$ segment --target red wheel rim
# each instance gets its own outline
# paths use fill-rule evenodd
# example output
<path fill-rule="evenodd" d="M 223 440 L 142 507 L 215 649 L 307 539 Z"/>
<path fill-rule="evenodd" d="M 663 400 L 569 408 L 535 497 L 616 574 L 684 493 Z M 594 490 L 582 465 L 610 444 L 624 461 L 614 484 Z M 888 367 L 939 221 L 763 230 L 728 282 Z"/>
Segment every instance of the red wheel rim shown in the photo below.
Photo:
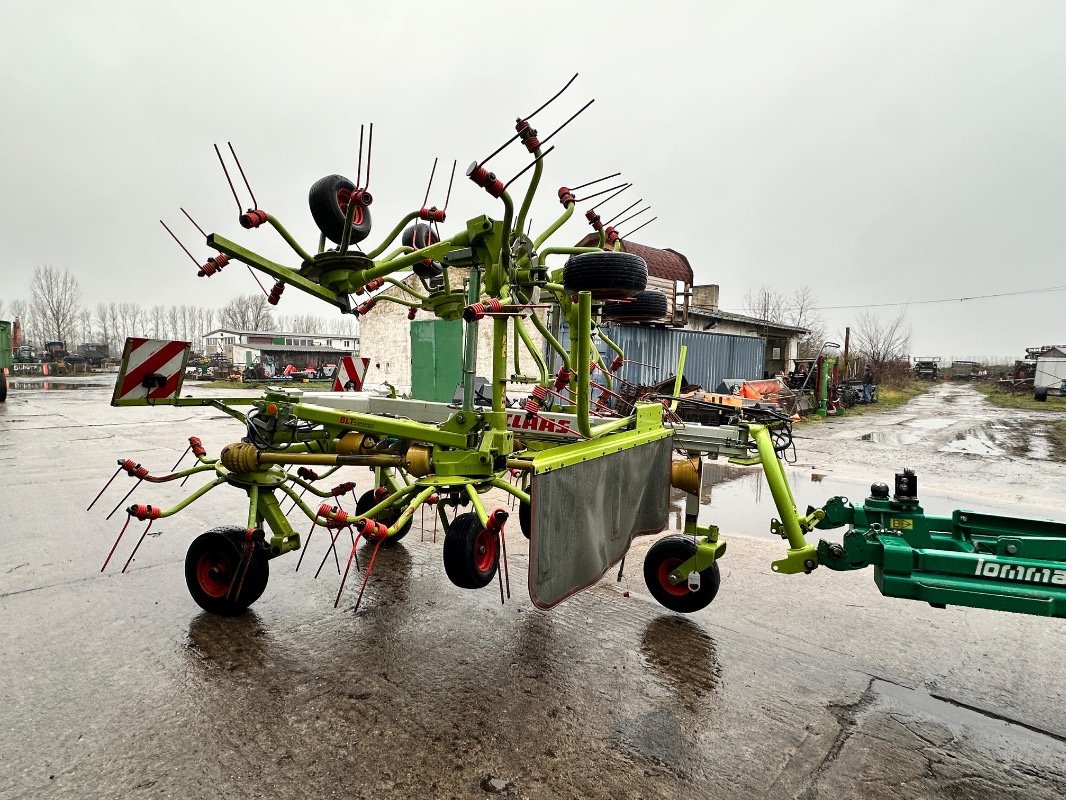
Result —
<path fill-rule="evenodd" d="M 197 580 L 204 593 L 214 598 L 220 598 L 227 595 L 230 587 L 232 565 L 231 561 L 218 551 L 203 553 L 197 561 L 196 572 Z"/>
<path fill-rule="evenodd" d="M 476 537 L 474 545 L 474 565 L 478 572 L 485 574 L 491 570 L 497 559 L 497 540 L 496 535 L 487 530 L 482 530 Z"/>
<path fill-rule="evenodd" d="M 337 202 L 340 209 L 344 214 L 347 214 L 348 208 L 353 196 L 353 191 L 346 188 L 342 188 L 337 191 Z M 361 225 L 364 219 L 364 213 L 363 206 L 357 202 L 353 215 L 353 225 Z"/>
<path fill-rule="evenodd" d="M 675 596 L 684 596 L 688 594 L 689 590 L 686 582 L 675 585 L 670 582 L 669 577 L 670 573 L 683 563 L 681 559 L 677 558 L 668 558 L 660 563 L 658 570 L 658 579 L 663 590 L 669 594 Z"/>

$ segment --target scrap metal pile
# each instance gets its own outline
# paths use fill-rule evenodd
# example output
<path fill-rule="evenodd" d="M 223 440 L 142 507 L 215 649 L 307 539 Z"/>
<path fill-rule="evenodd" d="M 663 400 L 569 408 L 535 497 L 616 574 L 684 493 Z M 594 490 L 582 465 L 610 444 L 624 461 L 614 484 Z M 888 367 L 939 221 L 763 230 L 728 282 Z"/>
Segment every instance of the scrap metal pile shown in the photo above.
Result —
<path fill-rule="evenodd" d="M 621 250 L 622 235 L 591 206 L 583 215 L 599 236 L 592 248 L 548 245 L 584 199 L 613 200 L 628 184 L 583 194 L 595 181 L 553 189 L 563 211 L 540 233 L 528 232 L 529 211 L 542 179 L 549 142 L 576 114 L 542 140 L 530 121 L 562 93 L 516 123 L 515 133 L 504 146 L 469 167 L 466 177 L 486 192 L 498 213 L 475 215 L 446 232 L 447 205 L 415 207 L 371 245 L 370 136 L 363 178 L 362 133 L 356 181 L 330 174 L 310 186 L 309 209 L 321 234 L 317 248 L 307 249 L 255 201 L 238 211 L 244 229 L 270 228 L 293 250 L 295 265 L 280 264 L 217 234 L 204 235 L 214 254 L 196 266 L 208 278 L 237 261 L 273 278 L 272 303 L 290 286 L 347 313 L 365 314 L 386 301 L 443 320 L 461 320 L 465 336 L 462 403 L 451 405 L 356 392 L 314 393 L 272 386 L 255 397 L 181 397 L 188 343 L 129 339 L 112 404 L 212 406 L 242 423 L 245 435 L 212 456 L 195 436 L 188 438 L 195 465 L 158 476 L 132 460 L 120 458 L 117 470 L 140 482 L 169 483 L 200 474 L 211 479 L 170 508 L 137 503 L 126 507 L 124 531 L 133 519 L 147 524 L 121 569 L 129 567 L 155 520 L 172 516 L 219 486 L 232 486 L 249 498 L 244 517 L 197 536 L 188 549 L 184 571 L 192 597 L 206 611 L 239 614 L 264 593 L 273 559 L 307 547 L 318 527 L 329 533 L 319 572 L 331 555 L 342 577 L 334 605 L 339 605 L 351 567 L 363 573 L 357 606 L 381 548 L 394 545 L 411 530 L 414 513 L 429 505 L 445 528 L 441 560 L 455 586 L 474 590 L 498 581 L 502 598 L 510 593 L 505 532 L 508 510 L 487 507 L 482 497 L 494 488 L 516 499 L 521 530 L 529 539 L 528 589 L 534 605 L 547 609 L 598 580 L 623 559 L 635 536 L 665 530 L 671 484 L 687 493 L 684 533 L 661 538 L 648 552 L 643 571 L 652 596 L 669 609 L 688 613 L 706 607 L 719 590 L 718 560 L 727 548 L 716 527 L 697 524 L 703 457 L 762 466 L 779 513 L 770 530 L 788 541 L 787 553 L 771 567 L 785 574 L 873 565 L 882 592 L 926 601 L 1066 615 L 1066 525 L 967 517 L 944 521 L 923 516 L 908 476 L 891 499 L 876 485 L 865 508 L 836 497 L 823 508 L 797 512 L 781 458 L 792 448 L 791 419 L 773 410 L 681 396 L 683 365 L 672 388 L 644 397 L 623 397 L 625 356 L 596 323 L 616 310 L 646 292 L 647 267 L 641 258 Z M 519 412 L 507 406 L 508 343 L 525 350 L 538 372 Z M 477 344 L 480 325 L 490 325 L 493 341 L 487 406 L 475 402 Z M 488 162 L 516 140 L 533 159 L 506 183 L 488 169 Z M 675 412 L 682 400 L 716 412 L 711 426 L 684 422 Z M 843 543 L 807 542 L 813 529 L 849 525 Z M 349 466 L 371 471 L 372 481 L 360 492 L 350 478 L 328 486 Z M 530 329 L 545 341 L 563 365 L 551 375 Z M 282 503 L 311 522 L 306 537 L 294 529 Z M 551 326 L 566 321 L 571 344 L 564 348 Z M 365 566 L 356 559 L 360 541 L 371 546 Z M 598 340 L 616 354 L 610 365 L 599 353 Z M 103 565 L 106 569 L 121 544 L 121 531 Z M 355 508 L 342 508 L 341 497 L 357 496 Z M 528 173 L 521 196 L 511 188 Z M 344 568 L 336 547 L 350 548 Z"/>

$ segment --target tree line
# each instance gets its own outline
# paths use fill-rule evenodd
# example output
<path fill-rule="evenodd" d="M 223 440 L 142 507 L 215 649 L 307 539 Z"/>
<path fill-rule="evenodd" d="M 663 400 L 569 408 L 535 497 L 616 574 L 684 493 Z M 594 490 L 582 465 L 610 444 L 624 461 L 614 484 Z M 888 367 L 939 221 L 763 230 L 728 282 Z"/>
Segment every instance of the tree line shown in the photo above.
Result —
<path fill-rule="evenodd" d="M 80 283 L 69 270 L 40 265 L 34 270 L 28 299 L 0 300 L 0 319 L 20 319 L 23 343 L 40 348 L 47 341 L 63 341 L 71 352 L 82 343 L 106 344 L 114 357 L 120 354 L 128 336 L 191 341 L 194 350 L 204 352 L 204 335 L 218 328 L 265 331 L 272 330 L 305 333 L 323 333 L 335 336 L 358 336 L 358 323 L 352 316 L 322 317 L 314 315 L 279 315 L 264 295 L 253 294 L 236 297 L 220 308 L 172 304 L 147 307 L 131 302 L 99 302 L 93 308 L 84 303 Z"/>

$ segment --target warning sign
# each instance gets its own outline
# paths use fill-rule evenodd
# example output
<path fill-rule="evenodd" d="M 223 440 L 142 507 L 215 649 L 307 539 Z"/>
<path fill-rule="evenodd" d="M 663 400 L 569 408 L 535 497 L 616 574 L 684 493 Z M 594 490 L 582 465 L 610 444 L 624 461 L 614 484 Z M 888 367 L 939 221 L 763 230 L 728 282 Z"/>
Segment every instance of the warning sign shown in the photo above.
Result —
<path fill-rule="evenodd" d="M 334 379 L 333 391 L 362 391 L 364 380 L 370 361 L 367 357 L 356 358 L 351 356 L 342 356 Z"/>
<path fill-rule="evenodd" d="M 111 404 L 115 406 L 136 405 L 149 405 L 159 401 L 163 403 L 178 396 L 182 385 L 190 349 L 190 342 L 146 339 L 142 338 L 127 338 L 125 345 L 122 360 Z"/>

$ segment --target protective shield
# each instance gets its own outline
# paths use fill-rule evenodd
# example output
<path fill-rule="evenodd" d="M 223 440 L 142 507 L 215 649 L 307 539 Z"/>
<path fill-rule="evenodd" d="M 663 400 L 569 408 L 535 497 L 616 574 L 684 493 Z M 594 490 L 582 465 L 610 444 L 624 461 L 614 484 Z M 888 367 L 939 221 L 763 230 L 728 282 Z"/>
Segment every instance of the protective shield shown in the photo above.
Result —
<path fill-rule="evenodd" d="M 651 440 L 605 455 L 583 459 L 579 455 L 572 463 L 541 472 L 535 471 L 531 479 L 531 521 L 529 587 L 531 599 L 538 608 L 547 609 L 597 581 L 624 556 L 635 536 L 661 532 L 668 524 L 668 511 L 672 439 L 664 431 Z M 589 447 L 590 442 L 566 448 Z"/>
<path fill-rule="evenodd" d="M 127 338 L 120 369 L 116 382 L 111 405 L 116 406 L 163 404 L 177 397 L 180 393 L 189 356 L 190 342 L 146 339 L 142 338 Z"/>

